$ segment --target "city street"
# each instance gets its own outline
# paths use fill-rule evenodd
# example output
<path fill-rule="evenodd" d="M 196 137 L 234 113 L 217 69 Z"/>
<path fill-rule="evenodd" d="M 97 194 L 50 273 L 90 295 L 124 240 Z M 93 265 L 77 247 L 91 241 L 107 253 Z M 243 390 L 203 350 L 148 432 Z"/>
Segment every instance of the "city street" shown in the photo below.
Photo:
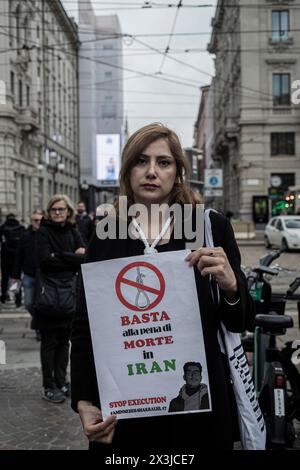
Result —
<path fill-rule="evenodd" d="M 87 448 L 87 441 L 83 435 L 79 418 L 71 409 L 69 400 L 62 404 L 53 404 L 42 400 L 42 388 L 39 357 L 39 344 L 36 340 L 34 333 L 30 328 L 30 317 L 22 307 L 17 310 L 12 302 L 2 307 L 0 314 L 0 338 L 6 342 L 7 365 L 0 365 L 0 450 L 41 449 L 52 450 L 67 449 L 78 450 Z M 281 273 L 274 283 L 279 290 L 286 288 L 288 284 L 295 276 L 300 266 L 300 253 L 284 253 L 278 261 L 282 267 L 289 268 L 289 272 Z M 247 245 L 241 244 L 242 263 L 247 266 L 255 265 L 261 255 L 265 253 L 263 245 Z M 297 314 L 294 306 L 290 312 L 294 320 L 294 328 L 289 331 L 287 336 L 278 338 L 283 343 L 286 338 L 300 339 Z M 295 444 L 295 448 L 300 449 L 300 435 Z"/>

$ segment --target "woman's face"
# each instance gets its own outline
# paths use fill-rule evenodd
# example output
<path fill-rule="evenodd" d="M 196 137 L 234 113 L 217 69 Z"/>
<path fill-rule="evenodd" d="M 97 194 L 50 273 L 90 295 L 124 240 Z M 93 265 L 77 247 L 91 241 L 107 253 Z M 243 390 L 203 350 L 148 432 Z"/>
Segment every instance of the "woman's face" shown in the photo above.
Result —
<path fill-rule="evenodd" d="M 130 178 L 130 182 L 134 197 L 135 203 L 141 203 L 147 205 L 154 203 L 160 204 L 169 202 L 169 196 L 173 188 L 176 178 L 177 169 L 175 159 L 171 153 L 168 143 L 162 138 L 155 141 L 146 147 L 138 158 L 135 164 L 131 170 Z"/>
<path fill-rule="evenodd" d="M 62 200 L 55 202 L 50 209 L 50 218 L 53 222 L 60 223 L 62 224 L 66 222 L 69 212 L 66 203 Z"/>

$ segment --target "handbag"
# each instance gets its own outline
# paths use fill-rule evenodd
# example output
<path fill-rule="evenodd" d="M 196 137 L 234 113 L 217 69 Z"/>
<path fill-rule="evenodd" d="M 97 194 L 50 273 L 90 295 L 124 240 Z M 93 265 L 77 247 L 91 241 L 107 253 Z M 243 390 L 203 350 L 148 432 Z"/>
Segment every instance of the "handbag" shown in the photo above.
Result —
<path fill-rule="evenodd" d="M 75 313 L 76 305 L 76 282 L 77 276 L 75 275 L 70 278 L 58 278 L 47 275 L 38 270 L 36 277 L 36 284 L 34 304 L 34 310 L 42 315 L 54 317 L 62 317 L 60 316 L 70 317 Z"/>
<path fill-rule="evenodd" d="M 239 333 L 234 333 L 229 331 L 221 321 L 221 327 L 218 332 L 218 339 L 221 351 L 226 356 L 233 390 L 237 407 L 241 441 L 244 450 L 265 450 L 266 430 L 263 416 L 257 400 L 254 387 L 247 360 L 241 342 Z M 205 210 L 205 238 L 207 247 L 214 247 L 210 218 L 209 216 L 211 209 Z M 217 301 L 219 304 L 220 298 L 219 289 L 217 285 Z"/>

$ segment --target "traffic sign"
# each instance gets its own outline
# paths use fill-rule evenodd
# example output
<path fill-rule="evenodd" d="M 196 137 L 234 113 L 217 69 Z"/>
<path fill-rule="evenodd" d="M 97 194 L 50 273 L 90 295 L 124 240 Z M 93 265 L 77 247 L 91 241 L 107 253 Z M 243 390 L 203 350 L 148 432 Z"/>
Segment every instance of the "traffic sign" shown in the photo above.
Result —
<path fill-rule="evenodd" d="M 205 169 L 205 188 L 222 188 L 223 186 L 223 170 L 221 169 Z"/>
<path fill-rule="evenodd" d="M 204 192 L 204 196 L 209 197 L 222 197 L 223 195 L 223 189 L 205 189 Z"/>

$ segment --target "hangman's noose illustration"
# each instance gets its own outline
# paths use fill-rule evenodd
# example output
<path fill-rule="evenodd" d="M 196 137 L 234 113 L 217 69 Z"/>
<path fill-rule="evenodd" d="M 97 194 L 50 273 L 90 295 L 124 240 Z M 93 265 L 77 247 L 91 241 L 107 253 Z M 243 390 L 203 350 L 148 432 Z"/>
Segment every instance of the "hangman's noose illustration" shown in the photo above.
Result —
<path fill-rule="evenodd" d="M 144 289 L 140 289 L 142 288 L 137 288 L 138 291 L 136 295 L 135 302 L 135 306 L 139 308 L 145 309 L 146 308 L 150 305 L 150 301 L 148 296 Z M 143 282 L 143 278 L 147 276 L 146 275 L 140 272 L 140 268 L 138 266 L 137 268 L 137 273 L 136 282 L 141 285 L 145 284 Z M 144 305 L 140 305 L 139 300 L 139 298 L 141 294 L 145 297 L 146 301 L 146 304 Z"/>

